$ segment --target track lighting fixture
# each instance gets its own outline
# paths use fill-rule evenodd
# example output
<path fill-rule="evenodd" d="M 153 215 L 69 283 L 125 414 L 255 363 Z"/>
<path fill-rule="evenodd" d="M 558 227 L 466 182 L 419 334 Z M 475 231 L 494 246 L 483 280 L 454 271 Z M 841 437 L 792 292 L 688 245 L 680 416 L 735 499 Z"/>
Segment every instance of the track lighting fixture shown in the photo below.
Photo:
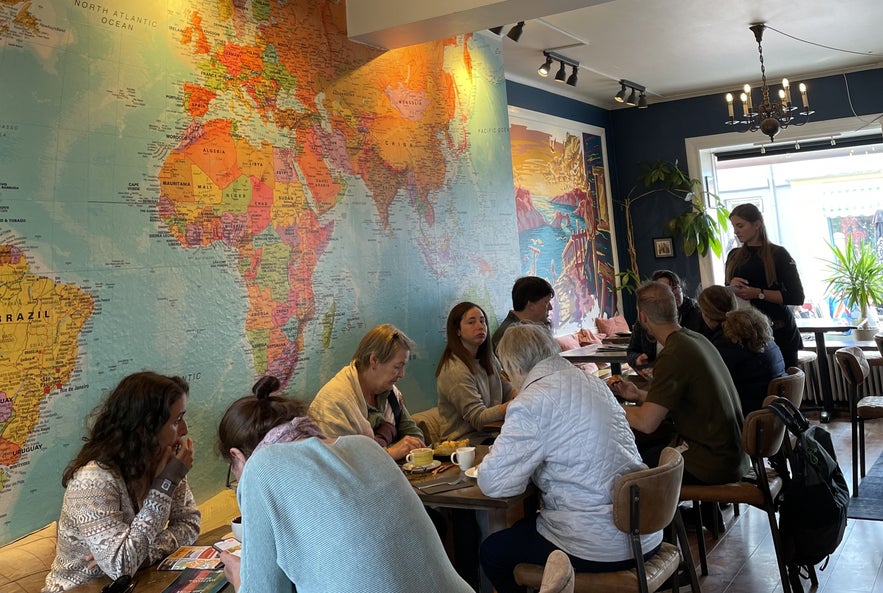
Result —
<path fill-rule="evenodd" d="M 519 41 L 522 35 L 525 23 L 525 21 L 520 21 L 512 27 L 509 31 L 507 35 L 508 38 L 515 42 Z M 497 26 L 487 29 L 496 35 L 501 36 L 504 26 Z"/>
<path fill-rule="evenodd" d="M 558 82 L 564 83 L 566 79 L 566 74 L 565 65 L 563 61 L 561 61 L 559 70 L 557 72 L 555 77 L 555 81 Z"/>
<path fill-rule="evenodd" d="M 553 62 L 558 61 L 559 67 L 554 78 L 555 82 L 565 83 L 570 86 L 576 86 L 578 79 L 577 73 L 579 66 L 578 62 L 555 52 L 546 50 L 542 52 L 545 58 L 544 63 L 539 67 L 537 71 L 540 76 L 546 77 L 550 74 Z M 573 68 L 569 77 L 567 74 L 566 66 Z"/>
<path fill-rule="evenodd" d="M 511 28 L 507 35 L 513 42 L 518 42 L 522 35 L 525 22 L 520 20 L 516 25 Z"/>
<path fill-rule="evenodd" d="M 625 103 L 630 106 L 636 106 L 640 109 L 644 109 L 648 107 L 645 87 L 639 84 L 624 79 L 619 81 L 621 87 L 619 92 L 614 96 L 614 100 L 619 103 Z"/>
<path fill-rule="evenodd" d="M 552 66 L 553 58 L 548 54 L 544 51 L 545 58 L 545 62 L 539 67 L 537 71 L 540 76 L 544 77 L 548 77 L 550 71 Z"/>

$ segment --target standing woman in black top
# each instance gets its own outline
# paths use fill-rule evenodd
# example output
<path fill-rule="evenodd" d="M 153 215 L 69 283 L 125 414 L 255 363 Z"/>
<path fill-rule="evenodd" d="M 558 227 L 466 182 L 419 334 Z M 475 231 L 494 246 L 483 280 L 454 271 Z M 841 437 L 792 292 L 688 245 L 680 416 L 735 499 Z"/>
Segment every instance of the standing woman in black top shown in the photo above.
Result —
<path fill-rule="evenodd" d="M 743 244 L 728 253 L 726 264 L 726 283 L 732 287 L 736 296 L 750 301 L 751 305 L 763 312 L 772 322 L 774 340 L 781 350 L 786 367 L 796 366 L 798 352 L 802 347 L 802 339 L 796 325 L 795 317 L 789 306 L 804 304 L 804 292 L 795 262 L 786 249 L 769 241 L 761 212 L 751 203 L 737 205 L 729 216 L 737 239 Z"/>

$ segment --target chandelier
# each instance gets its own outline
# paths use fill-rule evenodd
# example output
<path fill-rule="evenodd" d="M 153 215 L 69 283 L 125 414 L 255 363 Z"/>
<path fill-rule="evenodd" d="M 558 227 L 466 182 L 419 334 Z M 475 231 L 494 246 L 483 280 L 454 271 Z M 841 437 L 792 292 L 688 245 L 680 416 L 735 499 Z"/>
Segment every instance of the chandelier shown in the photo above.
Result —
<path fill-rule="evenodd" d="M 727 93 L 726 97 L 729 119 L 726 124 L 734 127 L 739 132 L 760 131 L 772 140 L 783 129 L 791 125 L 798 126 L 804 125 L 814 111 L 809 109 L 806 84 L 800 83 L 799 88 L 803 110 L 795 113 L 798 108 L 792 104 L 790 83 L 786 77 L 782 81 L 782 87 L 778 92 L 779 102 L 771 101 L 769 88 L 766 80 L 762 42 L 763 33 L 766 26 L 762 22 L 749 26 L 757 41 L 762 76 L 761 103 L 755 106 L 753 100 L 750 84 L 745 84 L 740 96 L 743 115 L 739 120 L 735 118 L 733 93 Z"/>

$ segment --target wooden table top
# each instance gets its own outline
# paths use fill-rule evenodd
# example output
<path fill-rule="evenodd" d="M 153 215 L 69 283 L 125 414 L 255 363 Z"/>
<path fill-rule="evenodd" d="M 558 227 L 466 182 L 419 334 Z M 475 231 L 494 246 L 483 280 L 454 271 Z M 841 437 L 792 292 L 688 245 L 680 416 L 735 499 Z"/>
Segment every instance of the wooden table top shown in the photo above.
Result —
<path fill-rule="evenodd" d="M 606 362 L 610 363 L 617 362 L 622 363 L 627 361 L 627 351 L 625 345 L 598 344 L 591 344 L 586 346 L 581 347 L 561 352 L 561 356 L 572 362 L 578 363 L 585 362 Z"/>
<path fill-rule="evenodd" d="M 156 564 L 137 571 L 133 579 L 136 583 L 134 593 L 160 593 L 181 575 L 181 571 L 162 571 L 156 570 Z M 223 525 L 215 529 L 201 534 L 195 545 L 210 545 L 230 535 L 230 525 Z M 102 577 L 68 590 L 68 593 L 100 593 L 103 588 L 112 581 L 107 577 Z M 226 592 L 232 592 L 232 586 L 228 583 L 221 591 Z"/>
<path fill-rule="evenodd" d="M 414 485 L 418 485 L 422 482 L 429 482 L 437 478 L 445 477 L 452 481 L 462 478 L 469 481 L 470 485 L 464 488 L 431 494 L 415 490 L 423 503 L 429 506 L 483 510 L 506 510 L 517 506 L 536 494 L 536 488 L 531 482 L 524 493 L 510 497 L 494 498 L 484 495 L 477 485 L 476 479 L 463 476 L 458 466 L 454 467 L 434 477 L 429 474 L 407 474 L 409 481 Z M 480 463 L 489 450 L 489 445 L 477 445 L 476 450 L 476 466 Z"/>

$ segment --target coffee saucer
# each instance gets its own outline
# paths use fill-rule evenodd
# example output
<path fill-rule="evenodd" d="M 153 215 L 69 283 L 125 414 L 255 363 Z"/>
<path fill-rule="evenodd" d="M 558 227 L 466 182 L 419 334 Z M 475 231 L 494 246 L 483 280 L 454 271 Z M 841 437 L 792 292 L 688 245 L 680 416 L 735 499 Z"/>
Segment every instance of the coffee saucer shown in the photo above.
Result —
<path fill-rule="evenodd" d="M 475 466 L 468 469 L 464 472 L 467 477 L 472 478 L 477 478 L 478 472 L 478 466 Z"/>
<path fill-rule="evenodd" d="M 416 473 L 420 473 L 430 471 L 440 466 L 442 461 L 437 460 L 433 460 L 430 464 L 426 465 L 422 465 L 418 466 L 410 462 L 407 462 L 402 465 L 402 469 L 407 472 Z"/>

